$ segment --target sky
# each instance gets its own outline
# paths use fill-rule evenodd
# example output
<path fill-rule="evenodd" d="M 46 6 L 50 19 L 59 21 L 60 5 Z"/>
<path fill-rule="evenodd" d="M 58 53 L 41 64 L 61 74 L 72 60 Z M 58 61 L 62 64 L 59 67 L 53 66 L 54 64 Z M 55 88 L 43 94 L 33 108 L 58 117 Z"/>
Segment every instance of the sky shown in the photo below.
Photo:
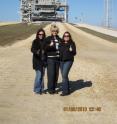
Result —
<path fill-rule="evenodd" d="M 104 23 L 104 0 L 68 0 L 69 8 L 69 22 L 71 22 L 75 23 L 80 22 L 95 25 L 103 25 Z M 20 8 L 20 1 L 18 0 L 0 0 L 0 21 L 20 21 L 20 16 L 19 12 Z M 111 0 L 113 1 L 112 8 L 112 26 L 117 28 L 117 0 Z"/>

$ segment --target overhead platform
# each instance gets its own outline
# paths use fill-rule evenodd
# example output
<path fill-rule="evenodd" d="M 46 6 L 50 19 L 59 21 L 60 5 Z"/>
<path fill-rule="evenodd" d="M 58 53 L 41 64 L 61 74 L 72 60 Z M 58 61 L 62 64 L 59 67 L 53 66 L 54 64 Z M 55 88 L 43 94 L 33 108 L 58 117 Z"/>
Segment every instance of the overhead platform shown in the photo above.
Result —
<path fill-rule="evenodd" d="M 67 22 L 68 20 L 68 7 L 67 0 L 20 0 L 21 2 L 21 21 L 24 22 L 42 21 L 58 21 Z"/>

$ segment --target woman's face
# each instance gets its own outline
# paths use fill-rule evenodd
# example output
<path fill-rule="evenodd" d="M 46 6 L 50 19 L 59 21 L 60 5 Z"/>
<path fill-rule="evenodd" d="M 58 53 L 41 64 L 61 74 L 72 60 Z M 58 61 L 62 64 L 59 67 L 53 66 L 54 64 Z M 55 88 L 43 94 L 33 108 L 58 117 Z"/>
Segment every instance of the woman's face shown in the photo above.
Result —
<path fill-rule="evenodd" d="M 58 35 L 58 31 L 54 30 L 50 33 L 54 36 Z"/>
<path fill-rule="evenodd" d="M 44 37 L 44 33 L 45 32 L 41 31 L 38 33 L 38 37 L 39 39 L 43 39 Z"/>
<path fill-rule="evenodd" d="M 64 41 L 68 42 L 70 39 L 70 35 L 67 33 L 65 33 L 63 37 L 64 39 Z"/>

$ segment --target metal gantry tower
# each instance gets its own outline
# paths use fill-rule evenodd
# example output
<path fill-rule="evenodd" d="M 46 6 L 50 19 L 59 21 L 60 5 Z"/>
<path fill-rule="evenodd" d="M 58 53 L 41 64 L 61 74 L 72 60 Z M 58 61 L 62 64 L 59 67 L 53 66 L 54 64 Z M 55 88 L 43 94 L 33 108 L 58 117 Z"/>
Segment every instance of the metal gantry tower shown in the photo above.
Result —
<path fill-rule="evenodd" d="M 105 6 L 105 25 L 107 28 L 111 28 L 112 24 L 111 25 L 112 21 L 111 23 L 112 19 L 112 0 L 104 0 Z"/>
<path fill-rule="evenodd" d="M 20 9 L 21 7 L 21 21 L 24 22 L 28 22 L 43 21 L 58 21 L 67 22 L 68 20 L 68 7 L 67 0 L 20 0 L 21 2 Z"/>

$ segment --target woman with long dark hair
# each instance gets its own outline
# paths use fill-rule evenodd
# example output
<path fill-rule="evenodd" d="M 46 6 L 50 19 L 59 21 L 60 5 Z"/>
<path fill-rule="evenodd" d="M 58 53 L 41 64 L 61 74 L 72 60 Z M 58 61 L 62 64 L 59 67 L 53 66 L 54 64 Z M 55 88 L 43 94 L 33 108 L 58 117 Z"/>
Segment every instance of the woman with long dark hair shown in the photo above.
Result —
<path fill-rule="evenodd" d="M 72 39 L 71 34 L 69 32 L 65 32 L 63 36 L 62 41 L 60 45 L 60 58 L 61 64 L 60 64 L 62 76 L 62 92 L 61 96 L 69 95 L 70 93 L 69 80 L 68 75 L 70 70 L 72 66 L 74 61 L 74 57 L 76 54 L 76 47 L 75 43 Z"/>
<path fill-rule="evenodd" d="M 33 54 L 33 68 L 36 72 L 36 74 L 34 86 L 34 92 L 38 94 L 42 94 L 42 93 L 44 90 L 44 84 L 43 79 L 45 67 L 45 60 L 46 62 L 45 57 L 44 47 L 45 41 L 45 36 L 46 38 L 45 31 L 43 29 L 39 29 L 37 32 L 36 36 L 36 40 L 35 38 L 32 44 L 31 51 Z"/>

